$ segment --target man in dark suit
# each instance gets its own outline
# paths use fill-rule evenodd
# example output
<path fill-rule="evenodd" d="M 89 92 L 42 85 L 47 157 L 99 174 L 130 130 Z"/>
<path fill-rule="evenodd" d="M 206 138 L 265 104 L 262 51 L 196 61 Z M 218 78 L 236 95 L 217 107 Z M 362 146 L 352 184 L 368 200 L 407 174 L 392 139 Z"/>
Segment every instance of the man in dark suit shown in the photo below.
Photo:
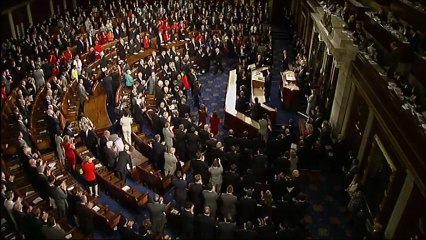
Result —
<path fill-rule="evenodd" d="M 201 214 L 197 216 L 195 221 L 196 221 L 197 228 L 196 233 L 197 239 L 213 239 L 214 228 L 215 226 L 215 220 L 210 217 L 210 208 L 206 206 L 204 209 L 203 214 Z"/>
<path fill-rule="evenodd" d="M 30 235 L 32 239 L 43 239 L 42 228 L 42 227 L 44 224 L 40 218 L 41 212 L 39 208 L 33 208 L 29 214 L 28 212 L 28 226 L 27 228 Z"/>
<path fill-rule="evenodd" d="M 234 190 L 232 185 L 228 185 L 226 189 L 226 193 L 224 193 L 220 196 L 221 204 L 222 202 L 221 209 L 222 216 L 228 216 L 228 214 L 233 218 L 231 219 L 235 219 L 236 211 L 237 197 L 234 195 L 233 194 Z"/>
<path fill-rule="evenodd" d="M 187 158 L 191 160 L 195 158 L 196 156 L 196 154 L 199 150 L 199 140 L 198 131 L 197 133 L 194 127 L 191 127 L 190 131 L 187 135 L 186 137 L 187 139 Z"/>
<path fill-rule="evenodd" d="M 100 154 L 100 160 L 104 163 L 102 164 L 107 165 L 105 152 L 105 148 L 108 141 L 109 141 L 110 134 L 111 133 L 107 130 L 106 129 L 101 137 L 100 136 L 98 150 Z"/>
<path fill-rule="evenodd" d="M 225 160 L 223 166 L 225 171 L 229 171 L 230 170 L 230 166 L 233 165 L 237 166 L 239 163 L 241 155 L 240 154 L 238 151 L 238 147 L 234 146 L 230 146 L 230 148 L 229 152 L 225 153 Z"/>
<path fill-rule="evenodd" d="M 89 129 L 89 127 L 87 124 L 83 126 L 83 129 L 81 134 L 80 134 L 83 144 L 90 150 L 92 154 L 96 157 L 98 156 L 97 149 L 98 151 L 98 138 L 96 134 L 93 130 Z"/>
<path fill-rule="evenodd" d="M 222 73 L 223 72 L 224 72 L 223 64 L 222 61 L 223 61 L 222 57 L 222 53 L 221 53 L 219 48 L 216 48 L 215 51 L 215 67 L 214 74 L 217 74 L 220 69 Z"/>
<path fill-rule="evenodd" d="M 65 239 L 65 237 L 67 234 L 65 231 L 58 226 L 57 227 L 56 222 L 53 216 L 49 216 L 47 220 L 47 225 L 43 226 L 42 228 L 42 232 L 45 238 L 45 239 L 50 240 Z"/>
<path fill-rule="evenodd" d="M 22 234 L 24 235 L 28 233 L 28 219 L 27 214 L 23 212 L 23 206 L 21 202 L 21 200 L 17 200 L 13 206 L 13 208 L 11 212 L 13 214 L 11 214 L 13 218 L 16 223 L 17 231 Z"/>
<path fill-rule="evenodd" d="M 79 55 L 87 51 L 86 50 L 85 44 L 83 40 L 83 36 L 80 36 L 78 40 L 76 42 L 76 53 Z"/>
<path fill-rule="evenodd" d="M 129 150 L 129 146 L 127 145 L 125 145 L 125 150 L 118 153 L 118 159 L 115 168 L 115 173 L 117 177 L 125 182 L 127 173 L 130 172 L 133 167 L 130 155 L 128 152 Z"/>
<path fill-rule="evenodd" d="M 190 108 L 185 99 L 186 98 L 182 98 L 182 99 L 179 105 L 178 106 L 179 117 L 182 118 L 186 118 L 186 115 L 187 113 L 189 117 L 190 112 Z M 187 128 L 188 128 L 188 126 L 184 126 Z"/>
<path fill-rule="evenodd" d="M 120 39 L 118 44 L 117 45 L 117 54 L 120 60 L 124 60 L 126 57 L 126 53 L 124 40 L 122 39 Z"/>
<path fill-rule="evenodd" d="M 93 202 L 87 202 L 87 197 L 83 195 L 81 198 L 82 200 L 78 203 L 76 205 L 76 214 L 78 221 L 79 227 L 84 235 L 84 236 L 88 237 L 92 235 L 93 235 L 94 227 L 94 214 L 92 210 L 91 209 L 93 206 Z"/>
<path fill-rule="evenodd" d="M 182 125 L 181 123 L 175 133 L 175 142 L 176 154 L 179 158 L 180 160 L 185 161 L 189 160 L 186 155 L 186 134 L 183 123 Z"/>
<path fill-rule="evenodd" d="M 114 101 L 113 90 L 112 78 L 109 74 L 105 74 L 105 76 L 103 80 L 103 86 L 107 94 L 107 103 L 112 103 Z"/>
<path fill-rule="evenodd" d="M 134 222 L 130 220 L 128 220 L 124 217 L 121 217 L 119 222 L 117 226 L 118 230 L 118 231 L 120 234 L 121 239 L 131 240 L 135 240 L 139 239 L 138 236 L 132 228 L 133 228 Z"/>
<path fill-rule="evenodd" d="M 208 206 L 210 209 L 210 216 L 213 218 L 211 219 L 216 219 L 217 206 L 217 202 L 218 196 L 217 192 L 213 190 L 213 186 L 211 183 L 207 183 L 205 187 L 206 189 L 202 191 L 202 195 L 204 200 L 204 207 Z"/>
<path fill-rule="evenodd" d="M 229 129 L 228 134 L 228 136 L 224 137 L 223 141 L 224 145 L 224 150 L 225 152 L 229 152 L 231 150 L 231 146 L 234 146 L 236 139 L 234 135 L 234 131 L 233 129 Z"/>
<path fill-rule="evenodd" d="M 88 93 L 85 89 L 84 85 L 83 84 L 83 79 L 79 79 L 78 90 L 78 95 L 80 100 L 79 115 L 84 112 L 84 104 L 89 98 L 88 99 L 89 94 Z"/>
<path fill-rule="evenodd" d="M 188 187 L 188 195 L 190 200 L 194 205 L 194 212 L 197 213 L 201 213 L 202 209 L 202 194 L 203 188 L 201 176 L 198 174 L 194 176 L 194 180 L 195 182 L 189 184 Z"/>
<path fill-rule="evenodd" d="M 106 145 L 102 151 L 104 152 L 105 158 L 105 163 L 108 168 L 109 169 L 113 171 L 115 170 L 115 168 L 118 158 L 118 153 L 114 150 L 113 143 L 112 141 L 108 141 L 106 144 Z"/>
<path fill-rule="evenodd" d="M 152 150 L 153 148 L 152 155 L 153 155 L 151 159 L 154 169 L 159 170 L 165 169 L 164 168 L 164 158 L 165 146 L 160 142 L 161 140 L 160 134 L 159 136 L 158 134 L 154 136 L 154 139 L 152 143 Z"/>
<path fill-rule="evenodd" d="M 254 232 L 254 226 L 252 222 L 250 221 L 246 221 L 248 222 L 245 222 L 242 229 L 237 230 L 236 235 L 237 235 L 237 239 L 245 240 L 247 239 L 252 240 L 257 239 L 257 234 L 255 230 Z"/>
<path fill-rule="evenodd" d="M 267 157 L 264 153 L 263 155 L 263 150 L 259 149 L 258 150 L 255 156 L 254 154 L 253 160 L 251 166 L 251 168 L 253 171 L 255 179 L 258 182 L 263 182 L 265 178 L 265 174 L 266 170 L 265 165 L 267 161 Z"/>
<path fill-rule="evenodd" d="M 225 171 L 223 174 L 223 181 L 222 186 L 227 186 L 232 185 L 235 191 L 238 192 L 241 186 L 241 181 L 240 177 L 236 171 L 237 171 L 237 165 L 233 164 L 232 164 L 229 171 Z M 221 188 L 223 189 L 222 192 L 224 192 L 225 188 Z"/>
<path fill-rule="evenodd" d="M 147 206 L 150 212 L 152 225 L 152 229 L 154 232 L 162 234 L 164 231 L 165 226 L 167 222 L 166 215 L 165 213 L 167 205 L 163 203 L 163 198 L 156 194 L 154 197 L 154 202 L 152 203 L 148 203 Z"/>
<path fill-rule="evenodd" d="M 265 87 L 264 91 L 265 97 L 265 101 L 268 102 L 270 101 L 270 96 L 272 81 L 272 75 L 269 68 L 268 68 L 266 73 L 265 80 Z"/>
<path fill-rule="evenodd" d="M 181 212 L 182 219 L 181 232 L 181 239 L 193 239 L 194 237 L 194 218 L 195 220 L 194 211 L 194 206 L 192 203 L 188 202 L 187 202 L 184 208 Z"/>
<path fill-rule="evenodd" d="M 218 225 L 218 234 L 219 239 L 226 240 L 235 238 L 236 224 L 233 220 L 230 215 L 229 215 L 225 217 L 223 222 L 219 222 Z"/>
<path fill-rule="evenodd" d="M 257 229 L 258 237 L 265 240 L 273 239 L 275 232 L 274 225 L 271 218 L 268 216 L 264 218 L 261 218 L 260 221 L 260 225 Z"/>
<path fill-rule="evenodd" d="M 173 177 L 172 183 L 175 188 L 176 202 L 176 207 L 180 212 L 185 205 L 187 198 L 187 181 L 183 178 L 181 169 L 176 171 L 176 176 Z"/>
<path fill-rule="evenodd" d="M 255 97 L 253 105 L 251 107 L 250 112 L 250 116 L 253 120 L 258 121 L 262 116 L 262 108 L 257 97 Z"/>
<path fill-rule="evenodd" d="M 45 165 L 41 165 L 37 167 L 37 170 L 38 174 L 36 175 L 36 179 L 33 185 L 35 189 L 43 200 L 48 201 L 49 201 L 49 194 L 50 188 L 49 190 L 49 185 L 47 177 L 44 173 L 45 167 Z"/>
<path fill-rule="evenodd" d="M 257 200 L 253 198 L 252 197 L 252 190 L 246 190 L 246 195 L 239 200 L 238 222 L 242 224 L 248 221 L 254 221 L 256 220 L 256 216 Z"/>
<path fill-rule="evenodd" d="M 196 158 L 192 160 L 191 161 L 191 165 L 192 171 L 194 175 L 199 175 L 201 176 L 203 180 L 209 180 L 207 179 L 208 173 L 208 166 L 204 158 L 204 154 L 197 152 L 196 154 Z"/>

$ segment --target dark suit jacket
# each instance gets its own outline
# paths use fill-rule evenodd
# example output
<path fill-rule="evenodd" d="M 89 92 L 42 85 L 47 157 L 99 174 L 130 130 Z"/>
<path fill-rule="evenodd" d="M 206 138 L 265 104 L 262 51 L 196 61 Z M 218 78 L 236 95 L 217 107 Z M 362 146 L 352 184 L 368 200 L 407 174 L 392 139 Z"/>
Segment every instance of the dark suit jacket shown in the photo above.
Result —
<path fill-rule="evenodd" d="M 236 211 L 237 197 L 231 194 L 223 194 L 220 196 L 221 204 L 221 210 L 222 216 L 226 216 L 230 213 L 232 217 L 235 218 Z"/>
<path fill-rule="evenodd" d="M 120 151 L 118 155 L 118 160 L 115 167 L 115 170 L 122 173 L 122 174 L 126 174 L 127 170 L 127 164 L 131 165 L 130 166 L 130 169 L 132 169 L 132 163 L 130 155 L 125 151 Z"/>
<path fill-rule="evenodd" d="M 199 148 L 199 136 L 194 133 L 190 133 L 188 134 L 187 135 L 187 148 L 189 152 L 195 154 L 196 152 Z"/>
<path fill-rule="evenodd" d="M 52 240 L 65 239 L 65 237 L 67 234 L 64 230 L 56 226 L 55 227 L 43 226 L 42 228 L 42 232 L 46 239 L 47 240 Z"/>
<path fill-rule="evenodd" d="M 241 181 L 239 176 L 237 173 L 229 171 L 225 171 L 223 174 L 223 185 L 222 183 L 223 188 L 221 189 L 226 190 L 228 185 L 232 185 L 234 189 L 234 192 L 238 192 L 241 186 Z"/>
<path fill-rule="evenodd" d="M 28 218 L 26 214 L 22 212 L 19 212 L 13 209 L 12 211 L 12 215 L 16 223 L 18 229 L 17 230 L 23 234 L 29 233 L 28 232 L 28 226 L 27 221 L 28 223 Z"/>
<path fill-rule="evenodd" d="M 192 232 L 193 234 L 194 228 L 194 222 L 195 216 L 189 211 L 183 210 L 181 211 L 182 221 L 182 231 L 188 233 Z"/>
<path fill-rule="evenodd" d="M 184 201 L 187 199 L 187 194 L 186 189 L 187 185 L 187 181 L 183 179 L 179 179 L 175 177 L 174 176 L 173 183 L 174 187 L 175 185 L 175 190 L 176 198 L 181 200 Z"/>
<path fill-rule="evenodd" d="M 33 215 L 29 214 L 27 220 L 28 218 L 28 224 L 27 226 L 28 232 L 30 235 L 32 239 L 43 239 L 42 229 L 43 223 L 41 220 Z"/>
<path fill-rule="evenodd" d="M 191 160 L 191 165 L 193 173 L 194 176 L 198 174 L 202 174 L 201 175 L 205 174 L 208 170 L 208 166 L 206 162 L 205 161 L 197 160 Z"/>
<path fill-rule="evenodd" d="M 49 201 L 49 184 L 47 178 L 47 176 L 43 174 L 37 174 L 35 184 L 33 184 L 34 187 L 40 196 L 42 198 L 47 201 L 48 199 Z"/>
<path fill-rule="evenodd" d="M 86 145 L 89 150 L 96 156 L 96 152 L 98 143 L 98 138 L 94 131 L 92 130 L 88 130 L 87 136 L 86 133 L 84 131 L 80 134 L 83 144 Z"/>
<path fill-rule="evenodd" d="M 260 105 L 260 103 L 256 103 L 252 105 L 251 110 L 250 117 L 255 120 L 258 121 L 262 116 L 262 109 Z"/>
<path fill-rule="evenodd" d="M 195 210 L 193 211 L 196 212 L 201 212 L 202 204 L 202 197 L 201 195 L 203 188 L 202 184 L 192 183 L 190 183 L 188 188 L 188 192 L 190 199 L 194 205 Z"/>
<path fill-rule="evenodd" d="M 237 239 L 246 240 L 251 240 L 257 239 L 257 233 L 253 230 L 248 230 L 240 229 L 239 231 L 238 229 L 236 233 Z"/>
<path fill-rule="evenodd" d="M 153 148 L 152 146 L 153 153 L 152 151 L 153 155 L 151 158 L 151 160 L 157 163 L 159 167 L 159 169 L 163 169 L 162 166 L 163 164 L 164 166 L 164 158 L 165 146 L 162 144 L 158 142 L 153 142 Z"/>
<path fill-rule="evenodd" d="M 243 223 L 249 221 L 255 222 L 256 218 L 257 200 L 253 198 L 250 198 L 244 197 L 239 200 L 239 207 L 238 216 L 239 222 Z"/>
<path fill-rule="evenodd" d="M 94 215 L 92 210 L 87 207 L 87 206 L 80 203 L 76 205 L 76 215 L 78 219 L 80 228 L 82 230 L 83 234 L 88 235 L 93 233 L 94 229 Z"/>
<path fill-rule="evenodd" d="M 213 239 L 213 236 L 215 224 L 214 220 L 209 216 L 206 216 L 202 214 L 203 215 L 198 215 L 196 218 L 196 222 L 197 230 L 196 228 L 197 233 L 196 235 L 197 239 Z"/>
<path fill-rule="evenodd" d="M 104 149 L 105 161 L 109 169 L 114 169 L 118 158 L 118 153 L 109 148 L 105 146 Z"/>
<path fill-rule="evenodd" d="M 219 239 L 227 240 L 228 239 L 235 239 L 236 224 L 234 221 L 233 223 L 229 222 L 221 222 L 219 223 L 218 224 L 218 235 Z"/>
<path fill-rule="evenodd" d="M 166 204 L 152 203 L 148 203 L 147 206 L 150 211 L 151 216 L 152 226 L 153 231 L 158 232 L 162 232 L 167 221 L 165 213 L 166 209 Z"/>

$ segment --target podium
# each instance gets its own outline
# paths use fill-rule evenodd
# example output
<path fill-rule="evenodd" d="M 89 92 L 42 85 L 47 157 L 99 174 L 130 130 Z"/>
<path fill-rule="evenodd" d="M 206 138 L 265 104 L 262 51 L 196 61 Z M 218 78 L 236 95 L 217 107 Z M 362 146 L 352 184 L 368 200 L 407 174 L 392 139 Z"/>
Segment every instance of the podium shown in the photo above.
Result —
<path fill-rule="evenodd" d="M 285 72 L 281 72 L 281 76 L 282 76 L 280 85 L 280 89 L 281 101 L 286 108 L 292 110 L 296 110 L 298 106 L 300 100 L 301 94 L 300 90 L 296 83 L 295 73 L 292 71 L 287 71 Z"/>

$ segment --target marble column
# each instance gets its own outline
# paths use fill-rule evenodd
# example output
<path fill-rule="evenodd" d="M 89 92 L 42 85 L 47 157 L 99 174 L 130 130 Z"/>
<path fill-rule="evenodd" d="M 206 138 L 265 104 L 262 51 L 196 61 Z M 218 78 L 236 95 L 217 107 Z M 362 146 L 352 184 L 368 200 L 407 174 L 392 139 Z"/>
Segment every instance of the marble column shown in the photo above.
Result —
<path fill-rule="evenodd" d="M 29 23 L 32 27 L 33 23 L 33 22 L 31 10 L 30 4 L 29 2 L 26 6 L 28 18 L 29 19 Z"/>
<path fill-rule="evenodd" d="M 369 143 L 367 142 L 369 137 L 370 136 L 374 120 L 374 114 L 371 108 L 369 108 L 369 112 L 365 128 L 363 132 L 361 142 L 359 148 L 359 150 L 357 154 L 357 158 L 360 162 L 364 161 L 365 150 L 367 145 L 371 143 Z"/>
<path fill-rule="evenodd" d="M 403 214 L 408 201 L 410 197 L 414 186 L 414 182 L 413 177 L 409 171 L 407 171 L 407 174 L 403 185 L 389 220 L 384 233 L 385 237 L 385 239 L 392 239 L 394 235 L 396 229 Z"/>
<path fill-rule="evenodd" d="M 336 61 L 337 63 L 336 67 L 340 68 L 339 69 L 339 74 L 338 74 L 334 98 L 330 116 L 330 122 L 333 128 L 333 133 L 336 134 L 341 133 L 345 116 L 346 109 L 349 105 L 348 106 L 351 84 L 351 79 L 352 71 L 350 63 L 351 59 L 347 60 L 345 59 L 343 63 Z"/>
<path fill-rule="evenodd" d="M 350 116 L 351 110 L 353 106 L 353 102 L 355 97 L 355 93 L 356 89 L 354 84 L 352 82 L 350 87 L 349 94 L 349 98 L 346 110 L 345 111 L 345 116 L 343 121 L 342 128 L 340 133 L 344 136 L 346 135 L 346 131 L 348 127 Z"/>
<path fill-rule="evenodd" d="M 12 12 L 8 12 L 9 23 L 10 25 L 11 30 L 12 38 L 17 39 L 17 37 L 16 33 L 13 19 Z"/>
<path fill-rule="evenodd" d="M 51 14 L 52 15 L 56 14 L 55 13 L 53 2 L 53 0 L 49 0 L 49 3 Z"/>

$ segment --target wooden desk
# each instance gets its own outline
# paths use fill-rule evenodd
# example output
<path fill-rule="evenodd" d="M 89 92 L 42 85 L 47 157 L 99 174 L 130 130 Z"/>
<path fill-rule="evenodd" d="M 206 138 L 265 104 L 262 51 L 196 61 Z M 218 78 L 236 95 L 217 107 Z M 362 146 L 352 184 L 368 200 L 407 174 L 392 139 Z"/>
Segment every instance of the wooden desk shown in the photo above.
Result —
<path fill-rule="evenodd" d="M 225 103 L 224 122 L 223 126 L 227 129 L 233 129 L 237 135 L 241 135 L 245 131 L 247 131 L 251 137 L 257 136 L 259 128 L 259 123 L 247 116 L 242 113 L 237 111 L 235 107 L 237 98 L 237 85 L 236 81 L 237 79 L 236 70 L 232 70 L 229 72 L 229 76 Z"/>
<path fill-rule="evenodd" d="M 156 192 L 163 193 L 171 187 L 172 180 L 171 176 L 163 176 L 160 171 L 155 170 L 151 164 L 147 161 L 137 166 L 135 170 L 132 174 L 137 182 L 145 185 L 151 189 Z M 142 133 L 138 135 L 132 132 L 132 139 L 134 143 L 137 150 L 141 152 L 141 154 L 151 159 L 152 157 L 152 148 L 148 144 L 149 140 L 147 139 L 146 135 Z"/>
<path fill-rule="evenodd" d="M 286 71 L 286 72 L 281 73 L 282 78 L 281 79 L 280 88 L 280 92 L 281 100 L 284 106 L 289 109 L 293 109 L 293 110 L 297 109 L 301 97 L 301 93 L 298 86 L 297 87 L 294 72 L 290 71 Z"/>
<path fill-rule="evenodd" d="M 92 96 L 89 96 L 89 100 L 85 102 L 84 108 L 84 112 L 85 116 L 89 118 L 95 124 L 96 128 L 95 131 L 97 134 L 101 134 L 112 126 L 107 110 L 106 101 L 107 96 L 103 87 L 99 82 L 96 82 L 94 86 L 94 91 Z"/>
<path fill-rule="evenodd" d="M 189 40 L 178 40 L 171 43 L 167 44 L 161 44 L 159 48 L 161 52 L 163 50 L 168 51 L 166 50 L 173 48 L 171 47 L 175 47 L 176 50 L 178 50 L 182 49 L 185 45 L 186 42 L 189 42 Z"/>
<path fill-rule="evenodd" d="M 274 108 L 268 106 L 268 105 L 264 104 L 266 101 L 264 92 L 265 86 L 265 80 L 262 72 L 268 69 L 269 67 L 270 66 L 266 66 L 252 70 L 251 75 L 251 83 L 252 91 L 251 89 L 252 97 L 251 101 L 254 102 L 254 98 L 257 97 L 262 108 L 264 113 L 267 113 L 272 125 L 276 124 L 275 123 L 277 110 Z"/>
<path fill-rule="evenodd" d="M 100 187 L 112 197 L 119 201 L 123 206 L 128 207 L 132 209 L 137 210 L 148 202 L 148 194 L 144 193 L 141 193 L 135 189 L 129 186 L 127 191 L 123 189 L 125 185 L 123 181 L 119 179 L 109 170 L 105 167 L 96 159 L 92 162 L 98 166 L 99 166 L 95 171 L 96 176 L 99 183 Z M 78 157 L 82 159 L 85 157 L 94 158 L 93 154 L 85 147 L 80 147 L 75 150 L 78 154 Z"/>

